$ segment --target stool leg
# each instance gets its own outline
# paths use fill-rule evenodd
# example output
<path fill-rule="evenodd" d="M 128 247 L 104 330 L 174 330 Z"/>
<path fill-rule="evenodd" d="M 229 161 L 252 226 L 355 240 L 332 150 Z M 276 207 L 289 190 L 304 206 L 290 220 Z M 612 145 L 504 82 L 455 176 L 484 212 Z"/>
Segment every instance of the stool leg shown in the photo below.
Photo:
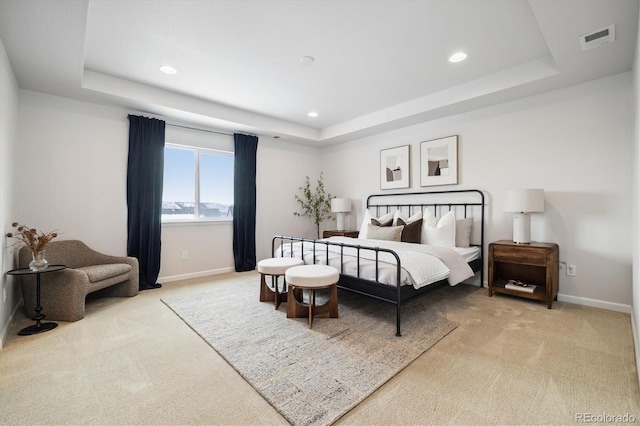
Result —
<path fill-rule="evenodd" d="M 331 289 L 331 294 L 329 300 L 329 306 L 330 318 L 338 318 L 338 303 L 337 286 L 333 285 Z"/>
<path fill-rule="evenodd" d="M 288 299 L 287 306 L 287 318 L 291 318 L 295 317 L 295 312 L 294 305 L 295 297 L 293 293 L 293 287 L 289 285 L 287 292 Z"/>
<path fill-rule="evenodd" d="M 308 308 L 302 303 L 297 299 L 303 300 L 302 290 L 290 284 L 288 285 L 287 304 L 287 318 L 303 318 L 307 317 L 308 313 Z"/>
<path fill-rule="evenodd" d="M 278 287 L 278 280 L 279 276 L 276 275 L 275 278 L 275 282 L 274 286 L 275 292 L 275 309 L 277 310 L 280 304 L 280 295 Z"/>
<path fill-rule="evenodd" d="M 275 309 L 277 310 L 282 302 L 287 302 L 288 298 L 287 290 L 286 285 L 286 278 L 283 278 L 284 282 L 282 290 L 283 292 L 281 293 L 278 287 L 278 280 L 280 275 L 276 275 L 275 278 Z"/>
<path fill-rule="evenodd" d="M 309 299 L 308 301 L 309 315 L 308 322 L 309 320 L 309 326 L 310 330 L 312 328 L 313 318 L 313 310 L 315 303 L 315 290 L 313 289 L 309 289 L 308 295 Z"/>
<path fill-rule="evenodd" d="M 275 302 L 275 309 L 278 309 L 280 304 L 287 301 L 287 293 L 280 293 L 278 284 L 278 280 L 280 275 L 275 275 L 271 276 L 274 289 L 273 291 L 266 283 L 266 274 L 261 273 L 260 284 L 260 296 L 259 300 L 262 302 Z M 286 283 L 284 289 L 282 290 L 286 290 Z"/>
<path fill-rule="evenodd" d="M 261 273 L 260 286 L 260 294 L 259 298 L 260 302 L 271 302 L 275 301 L 275 297 L 273 293 L 266 283 L 265 274 Z"/>
<path fill-rule="evenodd" d="M 314 289 L 314 294 L 309 296 L 310 298 L 310 302 L 313 306 L 313 315 L 314 319 L 316 316 L 321 317 L 338 318 L 338 297 L 337 286 L 334 284 L 329 287 L 330 294 L 327 302 L 320 306 L 316 306 L 316 295 Z"/>

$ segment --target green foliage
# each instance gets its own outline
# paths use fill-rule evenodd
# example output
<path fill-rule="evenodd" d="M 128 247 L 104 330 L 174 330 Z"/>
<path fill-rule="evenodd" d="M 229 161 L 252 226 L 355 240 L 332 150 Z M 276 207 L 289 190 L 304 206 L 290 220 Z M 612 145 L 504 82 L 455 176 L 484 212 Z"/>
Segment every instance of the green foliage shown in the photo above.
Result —
<path fill-rule="evenodd" d="M 330 201 L 333 197 L 325 191 L 323 179 L 323 173 L 321 172 L 315 191 L 312 191 L 309 176 L 306 176 L 305 182 L 305 186 L 299 188 L 302 192 L 302 196 L 295 195 L 295 199 L 300 206 L 301 212 L 293 212 L 297 216 L 307 216 L 312 218 L 316 227 L 318 239 L 320 236 L 320 225 L 322 221 L 331 218 L 331 206 Z"/>

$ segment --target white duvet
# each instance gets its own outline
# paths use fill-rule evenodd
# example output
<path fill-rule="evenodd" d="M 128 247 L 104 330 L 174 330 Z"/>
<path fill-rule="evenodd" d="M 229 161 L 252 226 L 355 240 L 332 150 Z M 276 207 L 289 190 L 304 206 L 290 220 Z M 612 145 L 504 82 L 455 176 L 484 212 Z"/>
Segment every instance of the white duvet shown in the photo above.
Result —
<path fill-rule="evenodd" d="M 341 243 L 366 247 L 378 247 L 392 250 L 399 256 L 401 264 L 401 285 L 412 285 L 417 289 L 446 278 L 451 286 L 455 285 L 474 275 L 473 271 L 461 255 L 450 249 L 426 245 L 379 240 L 359 239 L 344 237 L 332 237 L 327 240 L 333 243 Z M 329 265 L 334 266 L 344 274 L 358 276 L 357 249 L 350 247 L 342 247 L 335 245 L 328 245 Z M 379 252 L 379 263 L 377 273 L 377 282 L 397 286 L 396 259 L 391 253 Z M 368 250 L 360 250 L 359 278 L 376 281 L 376 271 L 375 264 L 376 252 Z M 285 242 L 281 249 L 277 249 L 276 256 L 291 256 L 291 250 L 293 246 L 294 257 L 301 258 L 301 242 L 289 243 Z M 326 264 L 327 244 L 315 243 L 315 263 Z M 304 242 L 304 258 L 305 264 L 313 264 L 313 242 Z M 340 254 L 342 248 L 344 262 L 340 265 Z"/>

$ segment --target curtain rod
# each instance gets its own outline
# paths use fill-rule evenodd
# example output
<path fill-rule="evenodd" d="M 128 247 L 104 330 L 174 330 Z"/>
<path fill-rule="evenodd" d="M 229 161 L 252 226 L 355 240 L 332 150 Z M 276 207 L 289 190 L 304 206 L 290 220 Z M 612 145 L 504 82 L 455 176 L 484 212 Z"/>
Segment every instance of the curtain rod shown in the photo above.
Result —
<path fill-rule="evenodd" d="M 170 126 L 180 128 L 205 132 L 229 136 L 233 136 L 235 134 L 221 131 L 210 130 L 183 125 L 168 122 L 169 119 L 160 115 L 147 112 L 137 111 L 133 114 L 136 114 L 144 116 L 148 116 L 164 121 L 166 126 Z"/>
<path fill-rule="evenodd" d="M 234 135 L 231 133 L 227 133 L 219 131 L 215 131 L 211 130 L 192 127 L 165 122 L 167 127 L 168 126 L 182 128 L 186 129 L 199 131 L 206 132 L 223 135 L 232 136 Z"/>

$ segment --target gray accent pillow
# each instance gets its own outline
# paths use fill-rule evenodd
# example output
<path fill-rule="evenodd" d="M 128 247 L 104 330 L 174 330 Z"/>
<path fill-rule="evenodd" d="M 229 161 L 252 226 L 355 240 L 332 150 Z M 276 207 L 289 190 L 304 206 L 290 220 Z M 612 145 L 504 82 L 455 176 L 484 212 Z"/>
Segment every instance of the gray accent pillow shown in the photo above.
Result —
<path fill-rule="evenodd" d="M 472 218 L 465 218 L 456 220 L 456 226 L 455 243 L 456 247 L 465 248 L 470 247 L 471 241 L 472 222 Z"/>
<path fill-rule="evenodd" d="M 391 218 L 385 221 L 381 221 L 374 218 L 371 218 L 371 224 L 375 226 L 382 227 L 387 227 L 392 225 L 393 218 Z"/>
<path fill-rule="evenodd" d="M 386 240 L 395 241 L 401 241 L 403 226 L 387 226 L 381 227 L 369 224 L 367 232 L 367 238 L 370 239 Z"/>

